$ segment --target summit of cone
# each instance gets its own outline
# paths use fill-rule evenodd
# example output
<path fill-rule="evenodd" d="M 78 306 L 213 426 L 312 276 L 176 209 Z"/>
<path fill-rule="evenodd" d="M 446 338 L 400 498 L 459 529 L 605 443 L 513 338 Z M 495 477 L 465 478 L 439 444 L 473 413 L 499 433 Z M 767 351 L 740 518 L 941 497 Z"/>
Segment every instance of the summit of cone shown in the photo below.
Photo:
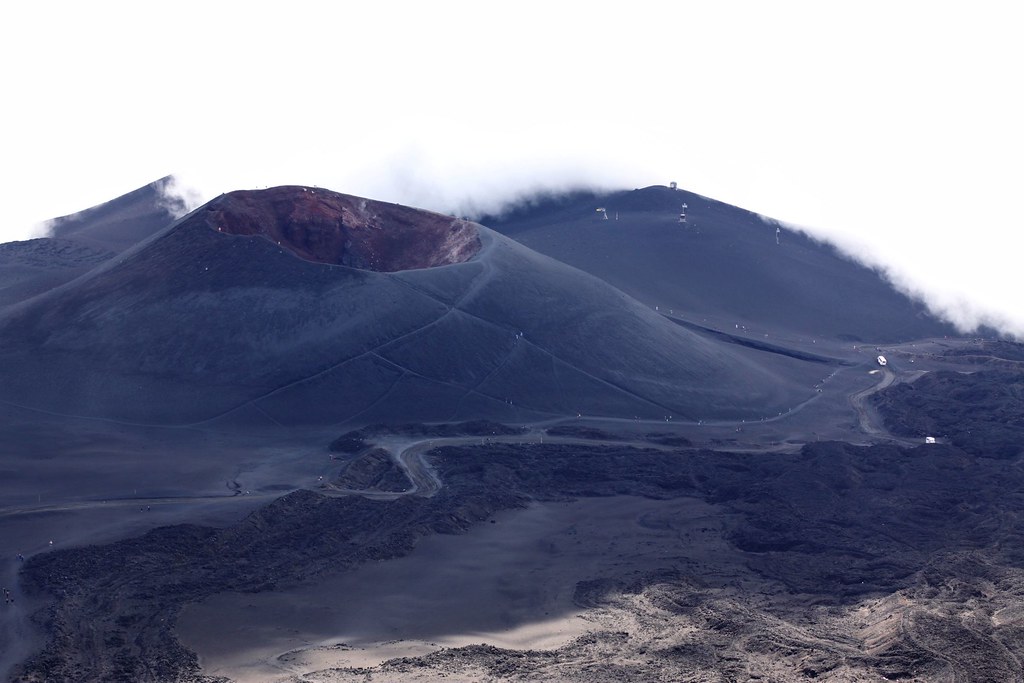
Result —
<path fill-rule="evenodd" d="M 297 256 L 311 262 L 338 265 L 379 272 L 390 272 L 427 268 L 464 262 L 480 251 L 481 244 L 476 226 L 468 221 L 399 205 L 365 199 L 318 188 L 284 186 L 261 190 L 236 191 L 221 196 L 209 203 L 191 220 L 202 220 L 212 229 L 233 235 L 260 236 L 270 240 Z"/>

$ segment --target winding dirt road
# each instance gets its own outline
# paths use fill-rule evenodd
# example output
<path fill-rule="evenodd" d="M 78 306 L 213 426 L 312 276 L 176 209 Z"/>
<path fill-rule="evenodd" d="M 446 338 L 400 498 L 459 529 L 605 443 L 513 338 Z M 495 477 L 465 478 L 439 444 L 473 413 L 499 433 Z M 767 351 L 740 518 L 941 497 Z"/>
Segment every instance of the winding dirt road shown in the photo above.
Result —
<path fill-rule="evenodd" d="M 893 385 L 897 379 L 896 375 L 889 367 L 882 367 L 872 372 L 880 374 L 879 382 L 868 388 L 853 394 L 849 397 L 850 403 L 856 412 L 861 430 L 870 435 L 884 437 L 889 436 L 877 415 L 867 406 L 867 399 L 876 393 Z"/>
<path fill-rule="evenodd" d="M 857 413 L 860 428 L 865 434 L 880 439 L 905 445 L 915 446 L 920 444 L 920 440 L 896 436 L 887 430 L 879 414 L 868 403 L 868 399 L 873 395 L 903 381 L 890 367 L 886 366 L 874 371 L 880 373 L 880 380 L 873 386 L 850 395 L 849 400 L 851 405 Z"/>
<path fill-rule="evenodd" d="M 440 446 L 461 446 L 480 443 L 534 444 L 543 442 L 576 445 L 606 445 L 663 450 L 677 449 L 643 440 L 607 440 L 587 439 L 569 436 L 551 436 L 544 433 L 544 427 L 563 421 L 554 419 L 532 424 L 524 434 L 488 436 L 464 436 L 443 438 L 387 439 L 377 445 L 387 450 L 409 480 L 411 486 L 403 491 L 382 491 L 374 489 L 347 489 L 326 484 L 319 487 L 319 491 L 328 495 L 358 495 L 373 499 L 390 500 L 409 495 L 433 497 L 444 484 L 426 457 L 429 452 Z M 236 491 L 231 495 L 207 495 L 152 498 L 132 498 L 70 501 L 54 504 L 28 504 L 0 508 L 0 518 L 21 515 L 43 514 L 60 511 L 92 509 L 103 507 L 131 507 L 235 501 L 248 503 L 255 499 L 273 499 L 283 494 L 282 490 L 241 495 Z M 848 401 L 856 413 L 861 431 L 870 437 L 904 445 L 918 445 L 921 441 L 895 436 L 887 430 L 877 412 L 869 405 L 868 400 L 874 394 L 913 377 L 902 378 L 888 366 L 872 371 L 879 375 L 879 381 L 870 387 L 849 395 Z M 605 418 L 607 422 L 660 425 L 660 421 Z M 792 443 L 769 448 L 743 447 L 742 451 L 792 450 Z M 790 411 L 764 421 L 774 421 L 784 419 L 805 405 L 801 404 Z M 716 422 L 707 424 L 722 425 L 734 424 Z M 803 403 L 815 400 L 816 396 Z"/>

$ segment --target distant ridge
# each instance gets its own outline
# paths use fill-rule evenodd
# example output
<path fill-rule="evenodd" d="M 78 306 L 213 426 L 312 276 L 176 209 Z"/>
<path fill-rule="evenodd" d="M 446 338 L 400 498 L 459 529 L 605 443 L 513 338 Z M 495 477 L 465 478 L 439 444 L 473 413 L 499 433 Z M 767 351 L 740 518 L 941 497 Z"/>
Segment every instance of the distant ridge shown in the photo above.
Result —
<path fill-rule="evenodd" d="M 502 215 L 482 217 L 479 221 L 537 251 L 599 277 L 646 304 L 669 310 L 698 324 L 754 327 L 762 333 L 773 331 L 854 341 L 887 342 L 956 334 L 954 328 L 930 315 L 923 305 L 898 292 L 876 272 L 844 257 L 836 249 L 742 209 L 693 193 L 660 185 L 635 190 L 601 193 L 576 192 L 557 198 L 546 196 L 511 207 Z"/>
<path fill-rule="evenodd" d="M 173 176 L 166 176 L 110 201 L 74 214 L 53 219 L 50 224 L 51 237 L 69 239 L 81 244 L 119 253 L 166 226 L 176 217 L 185 213 L 187 207 L 181 199 L 169 195 L 166 191 L 174 181 Z"/>
<path fill-rule="evenodd" d="M 182 213 L 185 207 L 180 201 L 169 197 L 165 191 L 174 178 L 167 176 L 101 205 L 49 221 L 50 236 L 0 245 L 0 309 L 37 296 L 69 282 L 166 227 L 172 222 L 176 213 Z"/>

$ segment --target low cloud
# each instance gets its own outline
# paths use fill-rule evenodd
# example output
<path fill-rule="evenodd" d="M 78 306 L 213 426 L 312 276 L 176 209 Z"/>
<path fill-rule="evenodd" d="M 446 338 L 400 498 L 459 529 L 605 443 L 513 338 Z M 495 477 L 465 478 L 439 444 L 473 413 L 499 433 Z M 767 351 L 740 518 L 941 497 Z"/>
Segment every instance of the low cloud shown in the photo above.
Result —
<path fill-rule="evenodd" d="M 197 188 L 190 187 L 182 182 L 177 177 L 172 175 L 157 181 L 156 188 L 160 197 L 159 206 L 168 212 L 175 219 L 179 218 L 205 203 L 203 193 Z"/>
<path fill-rule="evenodd" d="M 172 172 L 179 181 L 165 190 L 168 210 L 177 213 L 229 190 L 287 184 L 312 185 L 457 214 L 493 213 L 522 197 L 583 187 L 628 189 L 677 180 L 680 187 L 798 225 L 852 254 L 965 330 L 991 324 L 1005 333 L 1024 336 L 1018 272 L 1024 227 L 1016 204 L 1022 182 L 1024 100 L 1010 86 L 1024 57 L 1010 7 L 964 12 L 957 8 L 887 7 L 884 22 L 873 12 L 852 13 L 800 3 L 745 4 L 740 21 L 730 4 L 605 10 L 580 1 L 536 12 L 483 13 L 452 6 L 402 6 L 400 23 L 391 5 L 319 10 L 314 14 L 272 7 L 222 8 L 188 1 L 171 14 L 126 33 L 118 21 L 97 21 L 94 7 L 73 11 L 76 21 L 52 22 L 47 6 L 22 3 L 18 11 L 33 14 L 0 48 L 14 69 L 4 91 L 11 103 L 0 176 L 5 195 L 0 240 L 25 239 L 43 219 L 90 207 Z M 211 50 L 180 50 L 182 36 Z M 252 35 L 275 36 L 273 51 Z"/>
<path fill-rule="evenodd" d="M 957 195 L 963 202 L 976 204 L 969 222 L 963 211 L 946 206 L 940 199 L 944 186 L 935 186 L 935 193 L 907 187 L 884 191 L 867 176 L 846 174 L 839 178 L 803 176 L 801 185 L 791 183 L 796 174 L 789 174 L 786 185 L 730 197 L 729 188 L 712 182 L 703 184 L 680 182 L 681 187 L 758 212 L 765 205 L 782 209 L 796 197 L 813 194 L 821 200 L 813 223 L 778 220 L 781 225 L 832 244 L 844 255 L 878 272 L 899 291 L 925 304 L 932 313 L 967 333 L 989 328 L 1019 339 L 1024 338 L 1024 307 L 1018 302 L 1017 252 L 1012 241 L 1000 241 L 1010 198 L 977 197 L 965 186 Z M 348 156 L 347 164 L 318 169 L 312 164 L 294 177 L 279 169 L 264 168 L 251 177 L 203 173 L 183 174 L 164 190 L 180 213 L 229 190 L 285 184 L 307 184 L 471 218 L 498 213 L 512 205 L 555 194 L 579 190 L 606 191 L 662 184 L 694 174 L 686 166 L 652 153 L 649 172 L 639 172 L 636 165 L 620 162 L 611 144 L 605 155 L 565 150 L 563 161 L 529 159 L 526 154 L 509 154 L 511 161 L 420 145 L 413 149 L 393 151 L 386 159 Z M 266 181 L 258 184 L 250 181 L 257 177 Z"/>
<path fill-rule="evenodd" d="M 1016 253 L 999 253 L 984 236 L 985 230 L 979 230 L 974 240 L 969 230 L 952 240 L 927 235 L 917 238 L 883 228 L 858 235 L 797 225 L 762 216 L 765 222 L 803 233 L 817 241 L 834 246 L 842 255 L 874 271 L 901 293 L 924 304 L 931 314 L 950 323 L 963 334 L 994 331 L 1009 338 L 1024 342 L 1024 307 L 1017 302 Z"/>

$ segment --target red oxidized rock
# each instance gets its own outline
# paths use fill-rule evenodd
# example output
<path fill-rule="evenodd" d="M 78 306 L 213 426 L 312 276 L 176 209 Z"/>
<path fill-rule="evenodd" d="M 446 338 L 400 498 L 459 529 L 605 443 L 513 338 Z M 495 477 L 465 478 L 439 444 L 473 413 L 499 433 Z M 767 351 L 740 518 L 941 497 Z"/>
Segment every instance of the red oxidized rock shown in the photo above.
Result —
<path fill-rule="evenodd" d="M 209 204 L 206 219 L 212 229 L 235 235 L 264 237 L 306 260 L 382 272 L 427 268 L 464 262 L 476 254 L 481 246 L 476 226 L 468 221 L 399 205 L 364 199 L 320 189 L 290 186 L 264 190 L 231 192 Z"/>

